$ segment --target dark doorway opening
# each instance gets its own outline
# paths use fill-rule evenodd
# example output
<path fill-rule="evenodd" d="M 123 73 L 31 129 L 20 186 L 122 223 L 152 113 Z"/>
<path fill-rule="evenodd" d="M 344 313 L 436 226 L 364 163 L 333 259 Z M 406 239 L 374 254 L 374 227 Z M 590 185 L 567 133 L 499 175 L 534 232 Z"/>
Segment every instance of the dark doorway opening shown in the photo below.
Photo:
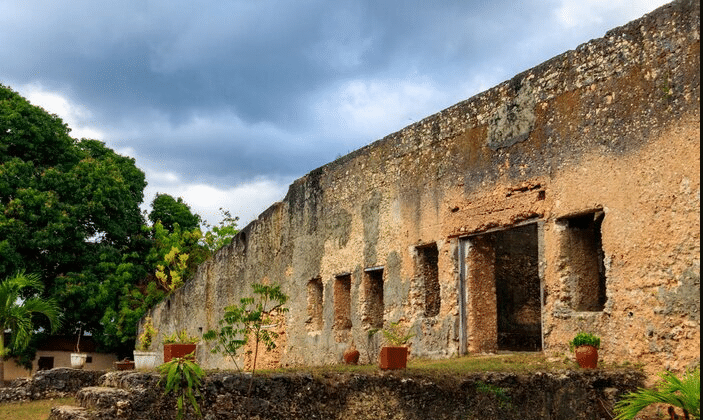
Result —
<path fill-rule="evenodd" d="M 538 351 L 542 350 L 541 327 L 541 311 L 538 238 L 537 224 L 527 225 L 493 233 L 495 237 L 495 271 L 497 310 L 498 350 L 529 351 Z"/>
<path fill-rule="evenodd" d="M 466 288 L 466 302 L 460 301 L 461 318 L 466 322 L 460 342 L 461 347 L 473 352 L 482 352 L 499 350 L 520 351 L 542 351 L 541 312 L 541 282 L 539 266 L 539 232 L 537 222 L 479 234 L 462 239 L 461 246 L 462 263 L 460 267 L 461 275 L 460 284 Z"/>

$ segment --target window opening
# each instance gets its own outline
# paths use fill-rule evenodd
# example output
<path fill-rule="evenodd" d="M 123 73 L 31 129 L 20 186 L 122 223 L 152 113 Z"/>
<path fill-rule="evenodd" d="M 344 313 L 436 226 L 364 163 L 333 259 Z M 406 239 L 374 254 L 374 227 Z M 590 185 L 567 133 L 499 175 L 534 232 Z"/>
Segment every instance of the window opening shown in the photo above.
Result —
<path fill-rule="evenodd" d="M 424 296 L 423 308 L 425 317 L 433 317 L 439 314 L 441 303 L 440 288 L 438 272 L 438 249 L 436 243 L 433 244 L 417 247 L 417 253 L 416 272 L 419 279 L 419 283 L 423 288 Z"/>
<path fill-rule="evenodd" d="M 320 331 L 323 327 L 323 286 L 321 278 L 315 278 L 308 282 L 307 289 L 308 293 L 307 310 L 308 316 L 306 323 L 308 331 Z"/>
<path fill-rule="evenodd" d="M 365 327 L 374 328 L 383 328 L 384 305 L 383 282 L 383 267 L 367 268 L 364 272 L 364 300 L 362 321 Z"/>
<path fill-rule="evenodd" d="M 334 311 L 335 315 L 334 326 L 334 330 L 346 330 L 351 329 L 352 325 L 351 316 L 351 275 L 348 274 L 336 276 L 334 286 Z"/>
<path fill-rule="evenodd" d="M 572 309 L 576 311 L 602 311 L 607 300 L 604 255 L 602 247 L 602 222 L 605 214 L 601 211 L 595 211 L 580 215 L 562 218 L 557 221 L 564 228 L 561 246 L 562 259 L 567 281 L 567 287 L 570 291 Z"/>

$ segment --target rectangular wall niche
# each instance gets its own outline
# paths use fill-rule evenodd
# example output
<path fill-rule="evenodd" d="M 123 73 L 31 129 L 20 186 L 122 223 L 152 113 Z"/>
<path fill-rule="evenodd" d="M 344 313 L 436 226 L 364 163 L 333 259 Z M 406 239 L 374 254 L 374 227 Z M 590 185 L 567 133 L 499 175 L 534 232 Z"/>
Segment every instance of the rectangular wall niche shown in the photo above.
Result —
<path fill-rule="evenodd" d="M 468 289 L 468 345 L 470 351 L 510 350 L 515 351 L 540 351 L 542 347 L 541 330 L 541 292 L 539 270 L 538 226 L 535 222 L 530 224 L 473 236 L 468 239 L 468 251 L 466 255 L 466 285 Z"/>
<path fill-rule="evenodd" d="M 306 321 L 306 326 L 309 331 L 320 331 L 323 327 L 323 286 L 321 278 L 315 278 L 308 282 L 307 289 L 308 294 L 307 305 L 307 311 L 308 317 Z"/>
<path fill-rule="evenodd" d="M 417 256 L 415 270 L 419 285 L 423 288 L 424 301 L 423 308 L 425 317 L 433 317 L 438 315 L 440 310 L 441 304 L 438 264 L 438 246 L 434 243 L 422 246 L 416 248 Z"/>
<path fill-rule="evenodd" d="M 384 305 L 383 282 L 383 267 L 372 267 L 364 270 L 364 300 L 362 305 L 363 309 L 362 321 L 365 328 L 383 328 Z"/>
<path fill-rule="evenodd" d="M 334 286 L 334 321 L 333 328 L 338 331 L 351 329 L 352 325 L 351 316 L 351 274 L 345 274 L 335 277 Z"/>
<path fill-rule="evenodd" d="M 566 286 L 570 293 L 572 309 L 576 311 L 603 311 L 607 299 L 604 255 L 602 247 L 601 227 L 604 216 L 603 211 L 594 211 L 588 213 L 558 219 L 557 223 L 563 228 L 560 247 L 562 264 Z"/>

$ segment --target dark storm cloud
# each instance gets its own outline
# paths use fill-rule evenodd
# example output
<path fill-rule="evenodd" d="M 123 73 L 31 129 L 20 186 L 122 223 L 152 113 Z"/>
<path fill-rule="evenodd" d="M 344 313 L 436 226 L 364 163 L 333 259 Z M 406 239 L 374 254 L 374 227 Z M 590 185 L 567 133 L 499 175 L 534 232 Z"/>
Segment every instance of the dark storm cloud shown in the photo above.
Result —
<path fill-rule="evenodd" d="M 50 1 L 28 0 L 0 3 L 0 82 L 25 84 L 39 81 L 46 90 L 59 91 L 91 112 L 111 146 L 130 150 L 148 166 L 161 162 L 187 180 L 217 178 L 238 182 L 261 175 L 299 175 L 390 132 L 463 99 L 582 42 L 625 20 L 605 23 L 594 33 L 568 30 L 553 17 L 560 1 L 322 1 L 227 1 L 193 2 L 171 1 Z"/>

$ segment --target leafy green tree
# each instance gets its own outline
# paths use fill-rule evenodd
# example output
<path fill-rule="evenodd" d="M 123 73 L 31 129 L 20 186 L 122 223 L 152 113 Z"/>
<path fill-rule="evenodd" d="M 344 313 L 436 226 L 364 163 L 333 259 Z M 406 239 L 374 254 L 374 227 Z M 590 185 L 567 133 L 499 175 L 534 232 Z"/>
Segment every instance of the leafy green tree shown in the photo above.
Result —
<path fill-rule="evenodd" d="M 219 224 L 215 226 L 205 225 L 206 231 L 202 241 L 205 247 L 213 253 L 225 246 L 230 244 L 239 231 L 237 228 L 237 222 L 240 217 L 233 217 L 229 211 L 222 208 L 220 208 L 223 217 Z"/>
<path fill-rule="evenodd" d="M 180 196 L 177 200 L 170 195 L 158 193 L 152 202 L 152 210 L 149 214 L 148 219 L 154 224 L 160 222 L 162 226 L 170 232 L 173 232 L 175 225 L 178 224 L 182 231 L 191 231 L 199 227 L 202 221 L 199 215 L 192 213 L 190 208 Z"/>
<path fill-rule="evenodd" d="M 4 379 L 4 365 L 1 361 L 8 355 L 8 351 L 21 352 L 29 345 L 31 336 L 35 333 L 35 323 L 37 315 L 42 315 L 48 321 L 52 331 L 56 330 L 60 325 L 60 311 L 55 301 L 40 298 L 35 294 L 43 291 L 43 285 L 38 276 L 19 272 L 14 275 L 5 279 L 0 285 L 0 332 L 3 332 L 0 336 L 0 384 Z M 4 338 L 4 333 L 7 328 L 11 333 L 10 342 L 5 347 Z M 35 293 L 31 293 L 28 289 L 34 289 Z"/>
<path fill-rule="evenodd" d="M 0 279 L 20 270 L 39 274 L 44 285 L 44 297 L 53 299 L 65 312 L 63 333 L 73 333 L 76 323 L 83 323 L 88 331 L 101 343 L 104 327 L 101 322 L 105 309 L 116 305 L 127 283 L 135 284 L 143 274 L 141 269 L 123 267 L 118 274 L 114 270 L 122 264 L 134 264 L 135 259 L 124 255 L 147 254 L 150 240 L 143 235 L 144 219 L 139 209 L 146 184 L 144 173 L 135 166 L 134 159 L 121 156 L 97 140 L 71 138 L 68 126 L 58 117 L 30 103 L 8 87 L 0 85 Z M 40 326 L 47 321 L 39 320 Z"/>
<path fill-rule="evenodd" d="M 119 280 L 115 285 L 122 287 L 119 301 L 115 304 L 103 303 L 106 309 L 101 322 L 105 332 L 105 338 L 111 340 L 105 344 L 112 348 L 119 346 L 128 347 L 136 337 L 136 325 L 149 309 L 194 275 L 198 265 L 208 259 L 216 250 L 229 243 L 237 232 L 236 225 L 237 217 L 232 217 L 228 211 L 222 209 L 223 219 L 214 227 L 203 235 L 200 229 L 182 230 L 179 222 L 174 222 L 171 230 L 167 229 L 160 221 L 156 221 L 152 227 L 143 227 L 144 235 L 150 238 L 149 246 L 139 265 L 136 256 L 121 264 L 113 263 L 115 273 L 110 277 L 119 276 Z M 141 280 L 130 283 L 133 278 Z"/>
<path fill-rule="evenodd" d="M 62 334 L 73 334 L 78 327 L 92 334 L 102 349 L 124 354 L 133 346 L 137 322 L 151 306 L 162 299 L 175 286 L 193 276 L 197 267 L 236 233 L 236 219 L 227 214 L 227 219 L 204 235 L 200 230 L 201 219 L 182 199 L 159 193 L 154 200 L 148 217 L 154 224 L 148 227 L 140 208 L 146 183 L 144 173 L 136 167 L 134 159 L 121 156 L 97 140 L 71 138 L 69 127 L 58 117 L 32 104 L 8 87 L 0 85 L 0 279 L 20 270 L 39 274 L 44 285 L 43 296 L 54 300 L 64 312 Z M 46 319 L 37 319 L 40 328 L 48 326 Z M 156 273 L 161 273 L 162 283 Z"/>
<path fill-rule="evenodd" d="M 198 266 L 210 257 L 210 252 L 200 244 L 203 235 L 198 227 L 191 230 L 182 230 L 178 222 L 174 224 L 171 231 L 167 229 L 158 220 L 152 228 L 153 244 L 146 258 L 147 264 L 156 268 L 155 275 L 163 289 L 170 292 L 182 285 L 184 281 L 193 277 Z"/>

